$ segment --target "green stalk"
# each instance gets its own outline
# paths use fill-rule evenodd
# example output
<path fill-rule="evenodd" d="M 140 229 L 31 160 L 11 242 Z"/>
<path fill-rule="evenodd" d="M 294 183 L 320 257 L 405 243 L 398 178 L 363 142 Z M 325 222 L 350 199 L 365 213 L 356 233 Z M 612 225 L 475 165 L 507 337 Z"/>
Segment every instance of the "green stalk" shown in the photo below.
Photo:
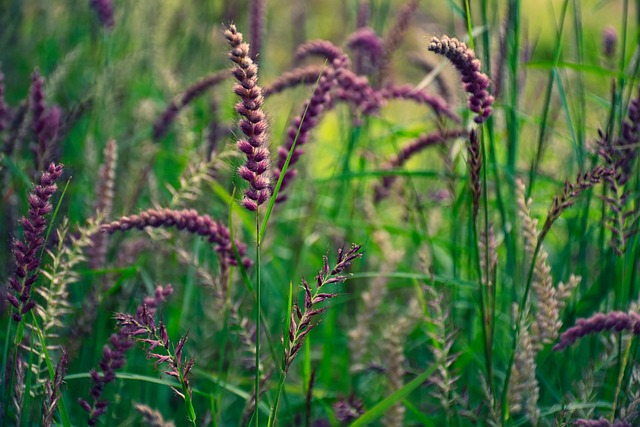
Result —
<path fill-rule="evenodd" d="M 470 4 L 469 0 L 465 0 L 465 12 L 466 22 L 469 40 L 469 49 L 474 50 L 473 28 L 473 26 L 471 16 Z"/>
<path fill-rule="evenodd" d="M 53 383 L 55 376 L 55 369 L 51 360 L 46 344 L 44 335 L 39 325 L 35 312 L 32 309 L 31 313 L 33 318 L 33 325 L 41 345 L 49 375 L 50 381 Z M 60 391 L 60 397 L 58 406 L 58 410 L 60 414 L 61 419 L 63 427 L 71 427 L 71 422 L 68 413 L 66 409 L 64 398 L 62 391 Z"/>
<path fill-rule="evenodd" d="M 256 312 L 255 321 L 256 325 L 255 344 L 256 349 L 255 356 L 255 380 L 254 384 L 255 392 L 255 426 L 259 427 L 259 414 L 260 390 L 260 346 L 261 324 L 261 242 L 260 223 L 259 208 L 256 212 L 256 291 Z"/>
<path fill-rule="evenodd" d="M 490 390 L 493 390 L 493 380 L 492 376 L 493 358 L 493 341 L 495 326 L 495 316 L 496 282 L 495 277 L 491 278 L 489 274 L 490 270 L 490 258 L 488 241 L 489 225 L 488 202 L 488 190 L 486 165 L 485 161 L 486 157 L 486 150 L 483 131 L 480 138 L 482 162 L 482 173 L 483 187 L 482 189 L 484 226 L 487 240 L 485 243 L 485 265 L 487 270 L 486 281 L 486 286 L 491 286 L 492 294 L 487 294 L 489 302 L 487 306 L 490 312 L 487 319 L 488 323 L 488 348 L 489 360 L 487 363 L 489 371 L 487 380 L 489 385 Z M 477 255 L 479 259 L 480 254 Z"/>
<path fill-rule="evenodd" d="M 633 336 L 629 338 L 625 348 L 624 354 L 621 361 L 620 366 L 618 377 L 613 400 L 612 404 L 612 408 L 610 418 L 612 425 L 616 413 L 618 400 L 619 398 L 625 371 L 629 358 L 631 350 L 631 346 L 633 341 Z"/>
<path fill-rule="evenodd" d="M 195 411 L 191 397 L 189 393 L 189 390 L 183 376 L 181 369 L 178 369 L 178 373 L 179 373 L 182 390 L 184 396 L 185 404 L 189 416 L 189 420 L 194 427 L 196 427 L 196 419 L 197 419 Z"/>
<path fill-rule="evenodd" d="M 274 425 L 278 410 L 279 402 L 284 386 L 286 378 L 287 373 L 284 354 L 281 361 L 281 368 L 280 377 L 276 394 L 275 400 L 271 408 L 268 420 L 268 427 L 270 427 Z M 287 307 L 288 307 L 287 313 L 291 312 L 293 305 L 293 285 L 290 281 L 289 288 L 289 294 Z M 287 319 L 284 331 L 283 332 L 283 336 L 286 335 L 289 330 L 291 323 L 291 317 L 287 315 L 286 319 Z"/>
<path fill-rule="evenodd" d="M 545 93 L 545 99 L 537 146 L 536 155 L 529 173 L 529 184 L 527 187 L 527 192 L 526 197 L 529 198 L 533 190 L 534 182 L 537 177 L 537 173 L 541 159 L 543 150 L 544 142 L 546 138 L 548 121 L 550 109 L 551 95 L 552 95 L 555 78 L 557 71 L 557 64 L 559 63 L 562 50 L 562 36 L 564 32 L 565 19 L 568 7 L 569 1 L 565 0 L 560 20 L 560 25 L 556 33 L 556 44 L 554 53 L 553 66 L 549 72 L 548 81 Z"/>

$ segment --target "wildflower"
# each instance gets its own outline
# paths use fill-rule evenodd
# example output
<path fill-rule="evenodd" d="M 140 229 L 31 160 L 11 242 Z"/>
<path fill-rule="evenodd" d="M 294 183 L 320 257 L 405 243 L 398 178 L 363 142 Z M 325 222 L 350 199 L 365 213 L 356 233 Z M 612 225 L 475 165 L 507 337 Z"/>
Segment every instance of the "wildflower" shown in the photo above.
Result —
<path fill-rule="evenodd" d="M 463 84 L 465 91 L 469 94 L 468 105 L 471 110 L 476 113 L 475 122 L 481 124 L 491 115 L 492 111 L 493 98 L 487 91 L 490 81 L 487 75 L 481 72 L 481 62 L 475 57 L 475 53 L 462 42 L 454 38 L 450 38 L 445 35 L 441 38 L 433 37 L 429 45 L 428 50 L 447 57 L 461 74 Z"/>
<path fill-rule="evenodd" d="M 238 140 L 238 147 L 247 157 L 246 163 L 238 169 L 238 174 L 244 179 L 250 183 L 250 187 L 246 189 L 242 203 L 244 207 L 251 211 L 256 211 L 260 205 L 267 201 L 271 194 L 270 181 L 270 156 L 267 139 L 267 123 L 265 115 L 261 108 L 264 100 L 262 90 L 258 84 L 258 68 L 249 55 L 249 45 L 243 42 L 243 37 L 232 24 L 224 33 L 231 47 L 229 57 L 236 65 L 233 74 L 237 81 L 233 90 L 242 99 L 236 106 L 236 111 L 245 118 L 240 120 L 239 127 L 248 139 Z"/>

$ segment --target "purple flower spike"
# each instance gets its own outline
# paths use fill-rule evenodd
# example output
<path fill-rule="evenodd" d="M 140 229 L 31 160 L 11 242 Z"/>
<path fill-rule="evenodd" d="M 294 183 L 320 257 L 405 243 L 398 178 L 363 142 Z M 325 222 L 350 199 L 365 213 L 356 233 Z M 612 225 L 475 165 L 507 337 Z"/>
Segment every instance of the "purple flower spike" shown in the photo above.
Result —
<path fill-rule="evenodd" d="M 90 6 L 94 9 L 97 14 L 101 24 L 105 27 L 109 29 L 113 28 L 115 24 L 113 6 L 112 0 L 90 0 Z"/>
<path fill-rule="evenodd" d="M 621 420 L 616 420 L 612 423 L 607 419 L 602 417 L 596 420 L 579 419 L 575 421 L 574 425 L 582 427 L 630 427 L 633 425 L 627 421 Z"/>
<path fill-rule="evenodd" d="M 32 126 L 35 136 L 36 142 L 37 140 L 39 145 L 43 143 L 43 136 L 42 136 L 45 126 L 45 114 L 46 108 L 44 88 L 44 78 L 40 75 L 38 71 L 34 71 L 32 75 L 32 82 L 30 90 L 30 102 L 32 113 Z"/>
<path fill-rule="evenodd" d="M 250 56 L 253 61 L 257 63 L 257 58 L 261 50 L 263 30 L 264 26 L 266 4 L 266 0 L 252 0 L 250 14 L 251 29 L 250 48 Z"/>
<path fill-rule="evenodd" d="M 109 339 L 109 343 L 103 347 L 103 354 L 99 366 L 101 373 L 94 369 L 91 372 L 91 378 L 94 385 L 89 392 L 94 403 L 92 404 L 81 398 L 78 400 L 81 407 L 89 414 L 88 425 L 93 426 L 97 424 L 99 416 L 107 412 L 108 402 L 104 400 L 100 400 L 105 386 L 116 379 L 116 370 L 125 366 L 126 362 L 126 352 L 135 345 L 132 336 L 135 334 L 130 327 L 123 327 L 116 333 L 112 334 Z M 157 286 L 153 297 L 145 297 L 142 304 L 137 307 L 135 319 L 143 324 L 147 318 L 153 318 L 159 305 L 165 301 L 172 294 L 173 290 L 171 284 L 164 287 Z"/>
<path fill-rule="evenodd" d="M 579 319 L 574 326 L 570 328 L 561 335 L 560 342 L 553 347 L 553 351 L 561 351 L 572 345 L 579 339 L 587 335 L 592 334 L 599 333 L 603 331 L 609 331 L 618 333 L 624 331 L 629 331 L 636 335 L 640 335 L 640 315 L 634 312 L 626 313 L 616 311 L 606 313 L 598 313 L 587 319 Z"/>
<path fill-rule="evenodd" d="M 327 59 L 328 63 L 319 79 L 311 98 L 307 101 L 302 109 L 302 113 L 294 119 L 287 132 L 287 139 L 284 145 L 279 147 L 278 152 L 279 159 L 274 176 L 275 181 L 279 180 L 289 152 L 293 147 L 293 152 L 288 167 L 283 178 L 279 193 L 276 202 L 286 201 L 286 195 L 281 194 L 296 174 L 293 166 L 304 152 L 300 147 L 308 142 L 311 130 L 315 128 L 323 112 L 331 106 L 332 100 L 331 92 L 334 87 L 338 86 L 348 65 L 348 59 L 340 49 L 328 41 L 318 40 L 306 43 L 297 49 L 296 58 L 301 59 L 311 55 L 318 55 L 323 56 Z"/>
<path fill-rule="evenodd" d="M 236 106 L 236 111 L 243 117 L 238 124 L 247 139 L 238 140 L 238 148 L 246 154 L 247 162 L 238 169 L 239 176 L 249 182 L 250 186 L 246 191 L 242 203 L 245 208 L 251 211 L 256 211 L 260 205 L 267 201 L 271 195 L 270 178 L 270 162 L 267 138 L 267 120 L 261 108 L 264 101 L 261 87 L 257 85 L 258 77 L 258 68 L 249 55 L 249 45 L 243 42 L 243 35 L 239 33 L 234 25 L 230 25 L 225 34 L 231 48 L 229 57 L 236 65 L 232 72 L 237 81 L 234 87 L 234 92 L 242 99 Z"/>
<path fill-rule="evenodd" d="M 13 251 L 17 265 L 15 273 L 9 280 L 9 285 L 14 294 L 8 292 L 6 296 L 7 300 L 15 309 L 12 316 L 14 320 L 20 322 L 23 316 L 31 310 L 36 304 L 35 300 L 31 299 L 31 290 L 38 277 L 38 268 L 40 263 L 39 252 L 45 242 L 44 235 L 47 225 L 45 217 L 52 209 L 52 205 L 48 202 L 57 189 L 56 182 L 62 174 L 63 168 L 61 164 L 56 165 L 52 163 L 42 174 L 39 183 L 28 197 L 29 205 L 28 217 L 23 217 L 20 221 L 24 229 L 24 241 L 15 240 Z"/>
<path fill-rule="evenodd" d="M 602 50 L 604 55 L 608 58 L 613 58 L 615 53 L 618 40 L 618 35 L 616 30 L 613 27 L 609 26 L 603 30 L 602 37 Z"/>
<path fill-rule="evenodd" d="M 362 27 L 352 34 L 349 38 L 347 42 L 348 47 L 357 52 L 356 68 L 356 74 L 370 74 L 379 67 L 379 62 L 384 54 L 384 47 L 382 39 L 376 34 L 374 30 L 369 27 Z"/>
<path fill-rule="evenodd" d="M 4 131 L 7 127 L 9 122 L 10 117 L 10 111 L 8 106 L 5 101 L 4 95 L 5 91 L 4 78 L 4 74 L 0 71 L 0 132 Z"/>
<path fill-rule="evenodd" d="M 494 99 L 487 91 L 490 81 L 486 74 L 481 72 L 481 62 L 475 57 L 475 53 L 462 42 L 454 38 L 450 38 L 445 35 L 441 38 L 433 37 L 428 47 L 428 50 L 447 57 L 461 74 L 461 78 L 465 91 L 469 94 L 468 105 L 471 110 L 477 114 L 474 120 L 479 124 L 483 123 L 492 113 L 492 106 Z"/>
<path fill-rule="evenodd" d="M 339 60 L 344 57 L 344 53 L 339 48 L 329 41 L 323 40 L 314 40 L 303 44 L 297 48 L 295 55 L 295 60 L 300 61 L 309 56 L 318 56 L 326 58 L 330 64 L 335 60 Z"/>

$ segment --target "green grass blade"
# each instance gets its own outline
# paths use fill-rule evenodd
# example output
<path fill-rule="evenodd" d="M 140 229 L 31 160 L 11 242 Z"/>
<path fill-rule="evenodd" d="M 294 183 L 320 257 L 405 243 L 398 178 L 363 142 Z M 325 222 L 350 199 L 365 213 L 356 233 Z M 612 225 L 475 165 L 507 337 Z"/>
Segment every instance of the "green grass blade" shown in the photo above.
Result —
<path fill-rule="evenodd" d="M 350 427 L 360 427 L 365 426 L 374 421 L 382 417 L 386 412 L 390 408 L 395 404 L 403 400 L 427 380 L 435 371 L 438 366 L 434 365 L 415 378 L 400 389 L 396 391 L 366 412 L 350 425 Z"/>

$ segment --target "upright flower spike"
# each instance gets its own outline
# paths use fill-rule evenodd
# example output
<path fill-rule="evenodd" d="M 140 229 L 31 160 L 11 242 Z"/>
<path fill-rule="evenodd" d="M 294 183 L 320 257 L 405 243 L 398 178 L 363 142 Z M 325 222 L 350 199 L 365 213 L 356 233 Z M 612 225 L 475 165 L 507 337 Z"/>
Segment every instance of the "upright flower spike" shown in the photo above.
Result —
<path fill-rule="evenodd" d="M 235 107 L 238 113 L 243 116 L 238 125 L 247 138 L 238 141 L 238 147 L 247 157 L 246 163 L 238 169 L 239 175 L 251 184 L 245 191 L 242 203 L 244 207 L 251 211 L 256 211 L 260 205 L 267 201 L 271 195 L 270 178 L 270 155 L 267 140 L 267 120 L 261 109 L 264 100 L 262 90 L 257 83 L 258 68 L 249 55 L 249 45 L 243 42 L 243 35 L 239 33 L 234 25 L 230 25 L 224 33 L 231 48 L 229 55 L 230 60 L 236 64 L 232 72 L 237 81 L 234 87 L 234 92 L 242 99 Z"/>
<path fill-rule="evenodd" d="M 0 132 L 4 131 L 8 126 L 10 118 L 10 111 L 9 107 L 6 102 L 4 97 L 5 91 L 4 79 L 4 75 L 0 70 Z"/>
<path fill-rule="evenodd" d="M 96 13 L 100 22 L 104 27 L 108 29 L 112 29 L 115 25 L 113 5 L 112 0 L 90 0 L 90 5 Z"/>
<path fill-rule="evenodd" d="M 28 217 L 23 217 L 20 221 L 24 228 L 24 241 L 15 240 L 13 251 L 17 265 L 15 275 L 9 279 L 9 286 L 14 293 L 7 292 L 7 301 L 16 309 L 12 315 L 15 321 L 20 322 L 25 314 L 35 307 L 36 302 L 31 296 L 32 285 L 37 281 L 40 259 L 40 250 L 45 242 L 44 236 L 47 225 L 45 216 L 51 212 L 53 208 L 49 200 L 57 189 L 56 182 L 62 174 L 64 167 L 60 164 L 56 165 L 52 163 L 42 174 L 39 183 L 28 197 L 29 206 Z"/>
<path fill-rule="evenodd" d="M 492 106 L 494 99 L 487 91 L 490 81 L 487 75 L 481 72 L 481 62 L 475 57 L 475 53 L 462 42 L 454 38 L 450 38 L 445 35 L 440 38 L 433 37 L 428 47 L 428 50 L 447 57 L 461 74 L 463 84 L 465 91 L 469 94 L 468 105 L 471 110 L 478 115 L 474 119 L 477 124 L 483 123 L 492 113 Z"/>

